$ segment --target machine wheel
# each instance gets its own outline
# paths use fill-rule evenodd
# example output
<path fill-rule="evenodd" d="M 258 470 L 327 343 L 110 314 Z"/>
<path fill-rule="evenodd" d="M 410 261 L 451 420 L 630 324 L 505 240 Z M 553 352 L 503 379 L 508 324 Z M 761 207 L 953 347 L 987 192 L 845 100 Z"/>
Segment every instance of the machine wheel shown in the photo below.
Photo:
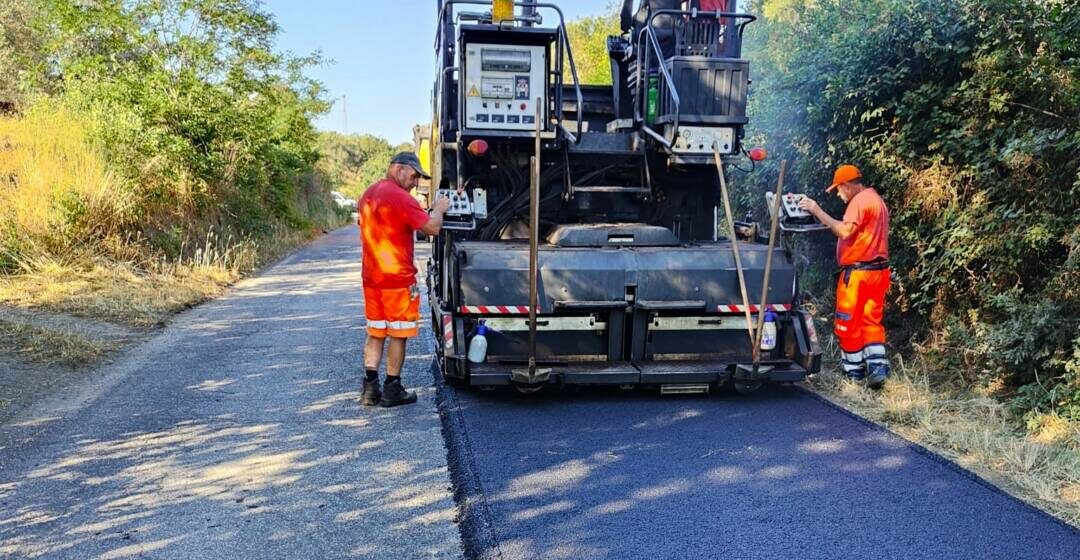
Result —
<path fill-rule="evenodd" d="M 746 381 L 732 380 L 733 386 L 736 392 L 742 395 L 749 395 L 755 393 L 763 387 L 764 383 L 763 381 Z"/>

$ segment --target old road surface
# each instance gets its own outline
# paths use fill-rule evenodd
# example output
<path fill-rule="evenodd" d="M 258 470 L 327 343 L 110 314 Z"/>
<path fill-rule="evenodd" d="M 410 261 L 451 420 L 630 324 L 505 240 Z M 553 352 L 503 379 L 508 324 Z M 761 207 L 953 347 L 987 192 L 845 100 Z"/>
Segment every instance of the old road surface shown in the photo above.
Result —
<path fill-rule="evenodd" d="M 256 277 L 241 282 L 224 297 L 184 313 L 144 346 L 118 359 L 75 394 L 46 403 L 0 427 L 0 558 L 157 559 L 461 558 L 461 545 L 431 371 L 430 335 L 412 342 L 404 382 L 419 389 L 419 404 L 393 409 L 359 407 L 363 313 L 357 229 L 351 226 L 321 238 Z"/>
<path fill-rule="evenodd" d="M 326 236 L 255 278 L 244 281 L 223 298 L 185 313 L 135 355 L 125 356 L 93 379 L 81 393 L 44 404 L 0 428 L 0 557 L 95 558 L 442 558 L 465 557 L 514 559 L 899 558 L 1079 558 L 1080 532 L 1023 504 L 958 468 L 796 388 L 775 388 L 755 396 L 660 397 L 654 393 L 584 390 L 520 397 L 513 393 L 458 390 L 434 382 L 429 331 L 411 344 L 404 378 L 422 395 L 418 405 L 384 411 L 357 406 L 362 328 L 356 229 L 346 228 Z"/>

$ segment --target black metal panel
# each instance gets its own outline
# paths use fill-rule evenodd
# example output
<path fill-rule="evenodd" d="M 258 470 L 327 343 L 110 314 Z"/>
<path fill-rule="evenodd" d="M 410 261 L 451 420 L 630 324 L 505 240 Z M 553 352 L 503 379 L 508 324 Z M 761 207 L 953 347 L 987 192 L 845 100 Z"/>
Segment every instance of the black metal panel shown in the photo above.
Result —
<path fill-rule="evenodd" d="M 625 262 L 617 250 L 556 248 L 544 244 L 538 250 L 538 263 L 540 280 L 539 295 L 539 312 L 553 313 L 555 301 L 611 301 L 623 298 L 625 282 Z M 458 244 L 459 253 L 465 256 L 460 266 L 462 305 L 528 305 L 528 245 L 521 242 L 462 242 Z"/>
<path fill-rule="evenodd" d="M 679 247 L 561 248 L 544 245 L 539 248 L 540 292 L 539 312 L 553 313 L 555 301 L 615 301 L 623 299 L 628 285 L 636 285 L 636 299 L 651 301 L 705 301 L 705 312 L 715 312 L 718 305 L 742 304 L 738 279 L 730 242 L 713 242 Z M 462 305 L 528 305 L 528 246 L 520 242 L 458 242 Z M 794 268 L 789 253 L 778 248 L 774 254 L 768 302 L 790 304 L 794 296 Z M 759 304 L 767 248 L 759 244 L 740 244 L 748 295 L 753 305 Z"/>
<path fill-rule="evenodd" d="M 641 300 L 705 300 L 707 311 L 715 311 L 717 305 L 742 304 L 737 271 L 731 246 L 727 241 L 662 250 L 635 250 L 628 252 L 628 281 L 637 285 L 637 297 Z M 760 300 L 767 249 L 764 245 L 739 243 L 749 302 L 755 306 Z M 793 299 L 795 269 L 788 253 L 781 249 L 776 249 L 773 259 L 768 303 L 790 303 Z"/>
<path fill-rule="evenodd" d="M 749 76 L 749 64 L 747 60 L 695 57 L 672 57 L 665 62 L 672 77 L 680 98 L 680 125 L 705 124 L 718 124 L 742 125 L 748 123 L 746 115 L 746 105 Z M 662 80 L 660 96 L 661 103 L 657 123 L 662 124 L 673 121 L 675 108 L 666 89 L 666 82 Z"/>
<path fill-rule="evenodd" d="M 618 133 L 596 132 L 583 133 L 580 144 L 568 144 L 570 154 L 575 155 L 583 154 L 592 155 L 640 155 L 644 153 L 644 142 L 635 142 L 636 133 L 626 132 Z"/>
<path fill-rule="evenodd" d="M 608 356 L 609 343 L 607 331 L 538 331 L 536 335 L 536 353 L 538 361 L 551 360 L 560 360 L 560 356 Z M 528 356 L 528 331 L 500 332 L 490 332 L 487 334 L 489 359 L 494 361 L 505 360 L 525 360 Z"/>

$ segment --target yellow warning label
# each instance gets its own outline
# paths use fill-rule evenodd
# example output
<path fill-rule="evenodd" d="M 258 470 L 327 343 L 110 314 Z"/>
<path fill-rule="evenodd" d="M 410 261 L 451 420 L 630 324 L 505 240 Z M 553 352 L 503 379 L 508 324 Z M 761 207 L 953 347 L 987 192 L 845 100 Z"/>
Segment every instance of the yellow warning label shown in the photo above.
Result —
<path fill-rule="evenodd" d="M 474 84 L 470 89 L 468 93 L 469 98 L 470 97 L 478 97 L 480 96 L 479 92 L 475 86 Z"/>

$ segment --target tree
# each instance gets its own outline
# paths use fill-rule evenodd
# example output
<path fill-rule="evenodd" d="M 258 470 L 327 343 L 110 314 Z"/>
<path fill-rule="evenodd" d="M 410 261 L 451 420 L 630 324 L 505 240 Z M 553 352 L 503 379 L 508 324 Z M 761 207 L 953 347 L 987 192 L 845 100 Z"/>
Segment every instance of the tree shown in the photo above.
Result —
<path fill-rule="evenodd" d="M 412 151 L 413 147 L 409 143 L 392 147 L 386 139 L 372 135 L 345 135 L 335 132 L 325 132 L 320 134 L 319 143 L 322 156 L 319 162 L 319 169 L 336 184 L 340 185 L 341 192 L 357 199 L 367 187 L 385 176 L 390 160 L 395 153 L 402 151 Z"/>
<path fill-rule="evenodd" d="M 608 6 L 608 13 L 604 15 L 588 16 L 567 23 L 566 28 L 579 79 L 582 84 L 603 85 L 611 85 L 610 61 L 606 45 L 606 37 L 621 34 L 618 13 L 613 4 Z M 564 72 L 564 78 L 569 84 L 572 79 L 568 65 Z"/>
<path fill-rule="evenodd" d="M 45 51 L 44 46 L 45 28 L 37 17 L 38 7 L 33 0 L 6 0 L 0 4 L 0 110 L 5 105 L 11 108 L 23 104 L 27 92 L 40 85 L 44 76 L 45 62 Z"/>

